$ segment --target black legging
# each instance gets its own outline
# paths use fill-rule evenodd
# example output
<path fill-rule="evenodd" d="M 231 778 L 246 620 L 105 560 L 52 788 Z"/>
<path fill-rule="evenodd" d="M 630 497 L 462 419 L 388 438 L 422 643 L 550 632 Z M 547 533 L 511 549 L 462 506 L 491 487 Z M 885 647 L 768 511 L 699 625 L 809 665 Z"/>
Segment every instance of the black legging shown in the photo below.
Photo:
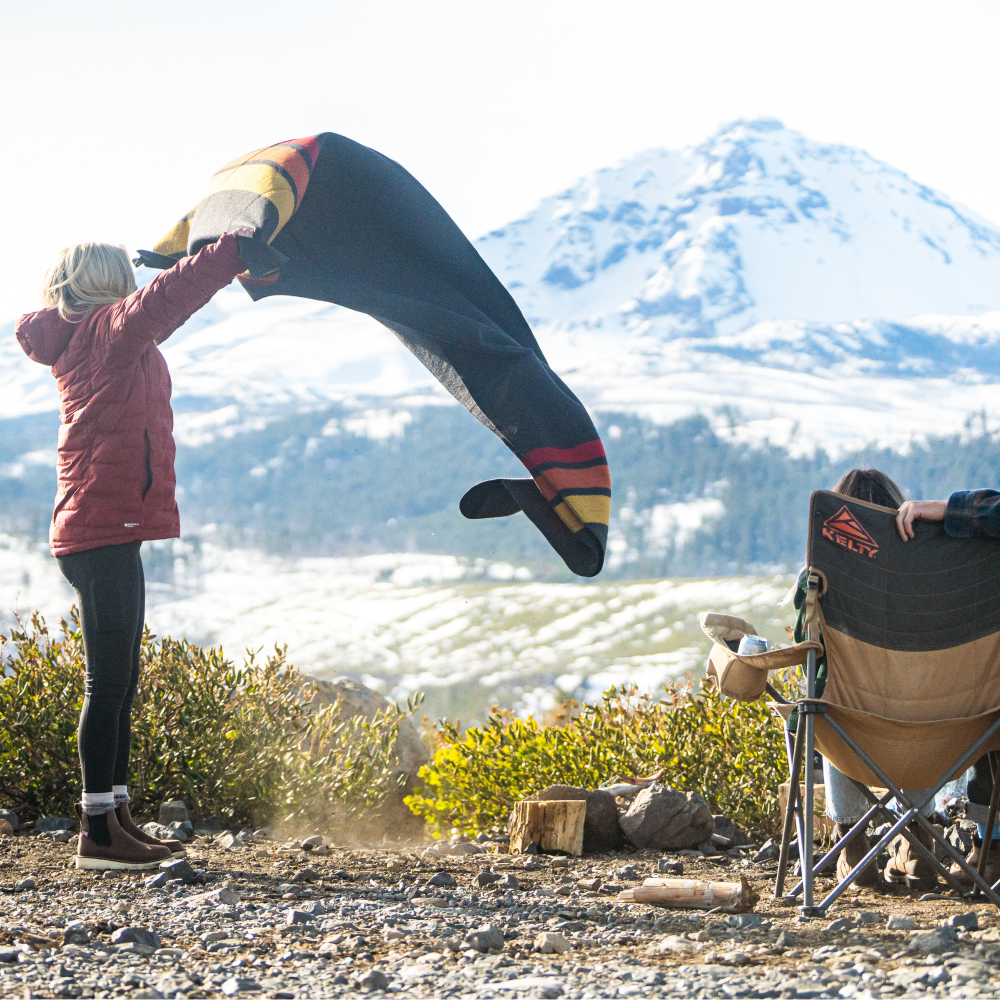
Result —
<path fill-rule="evenodd" d="M 84 791 L 91 793 L 111 792 L 113 785 L 128 784 L 131 707 L 139 679 L 141 642 L 144 624 L 144 577 L 140 554 L 140 541 L 101 547 L 57 558 L 60 570 L 76 591 L 81 620 L 86 664 L 85 697 L 79 721 L 78 744 L 82 770 Z"/>

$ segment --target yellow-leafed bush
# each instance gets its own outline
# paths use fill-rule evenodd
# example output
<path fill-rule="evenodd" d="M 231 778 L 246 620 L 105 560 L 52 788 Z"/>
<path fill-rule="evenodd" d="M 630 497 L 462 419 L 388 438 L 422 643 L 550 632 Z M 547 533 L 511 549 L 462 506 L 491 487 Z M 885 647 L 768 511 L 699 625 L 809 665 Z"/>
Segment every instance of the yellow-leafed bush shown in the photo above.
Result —
<path fill-rule="evenodd" d="M 315 689 L 278 649 L 261 664 L 251 653 L 240 667 L 226 659 L 221 649 L 207 649 L 167 638 L 157 640 L 147 632 L 142 645 L 142 671 L 132 716 L 132 778 L 130 784 L 134 810 L 141 815 L 168 798 L 183 798 L 196 816 L 221 815 L 227 822 L 261 824 L 283 819 L 302 825 L 332 826 L 377 823 L 380 809 L 405 778 L 395 771 L 394 749 L 403 712 L 393 709 L 371 718 L 343 717 L 338 703 L 309 707 Z M 29 814 L 70 814 L 80 792 L 76 726 L 84 694 L 84 661 L 82 639 L 76 616 L 56 641 L 36 614 L 30 624 L 12 632 L 13 655 L 4 656 L 5 644 L 0 642 L 0 798 Z"/>
<path fill-rule="evenodd" d="M 668 685 L 664 699 L 656 701 L 633 688 L 609 689 L 599 705 L 586 705 L 564 725 L 544 727 L 533 719 L 520 719 L 494 709 L 484 725 L 461 733 L 456 725 L 443 724 L 437 735 L 439 746 L 432 761 L 419 772 L 421 784 L 405 802 L 441 832 L 456 828 L 462 832 L 503 831 L 513 803 L 556 782 L 590 788 L 615 777 L 642 776 L 664 769 L 663 782 L 681 790 L 697 792 L 706 799 L 715 813 L 724 813 L 750 831 L 773 833 L 778 817 L 777 785 L 788 777 L 782 730 L 765 703 L 741 703 L 727 700 L 705 682 L 697 691 L 691 683 Z"/>

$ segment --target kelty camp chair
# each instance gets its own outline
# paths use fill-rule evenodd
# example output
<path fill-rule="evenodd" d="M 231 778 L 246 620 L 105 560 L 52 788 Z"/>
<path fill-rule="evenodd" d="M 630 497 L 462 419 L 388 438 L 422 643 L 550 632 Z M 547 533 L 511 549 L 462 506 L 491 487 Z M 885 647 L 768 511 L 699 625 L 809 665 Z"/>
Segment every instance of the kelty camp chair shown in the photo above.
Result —
<path fill-rule="evenodd" d="M 707 669 L 725 695 L 752 701 L 768 690 L 776 702 L 771 706 L 785 719 L 799 709 L 794 741 L 786 734 L 791 776 L 774 896 L 783 896 L 794 823 L 802 877 L 786 898 L 802 897 L 801 911 L 820 916 L 896 836 L 901 833 L 950 886 L 965 890 L 907 826 L 917 822 L 974 881 L 973 896 L 983 894 L 1000 909 L 999 880 L 992 888 L 983 878 L 989 853 L 984 849 L 976 872 L 920 811 L 946 782 L 959 776 L 984 753 L 1000 749 L 1000 540 L 949 538 L 940 523 L 915 521 L 915 538 L 903 543 L 896 528 L 895 511 L 828 491 L 817 491 L 811 496 L 808 540 L 807 641 L 752 656 L 738 656 L 734 649 L 743 633 L 754 630 L 741 620 L 721 615 L 702 615 L 702 626 L 714 641 Z M 813 861 L 814 746 L 865 793 L 872 807 L 817 864 Z M 814 904 L 814 878 L 850 839 L 865 831 L 871 821 L 886 819 L 892 824 L 863 859 L 818 905 Z M 806 695 L 795 703 L 785 702 L 767 681 L 768 670 L 806 663 Z M 822 697 L 816 698 L 816 658 L 825 646 L 828 679 Z M 985 828 L 992 831 L 1000 802 L 1000 780 L 995 780 Z M 928 789 L 917 801 L 905 796 L 901 789 Z M 867 786 L 886 790 L 879 798 Z M 804 762 L 804 795 L 799 784 Z"/>

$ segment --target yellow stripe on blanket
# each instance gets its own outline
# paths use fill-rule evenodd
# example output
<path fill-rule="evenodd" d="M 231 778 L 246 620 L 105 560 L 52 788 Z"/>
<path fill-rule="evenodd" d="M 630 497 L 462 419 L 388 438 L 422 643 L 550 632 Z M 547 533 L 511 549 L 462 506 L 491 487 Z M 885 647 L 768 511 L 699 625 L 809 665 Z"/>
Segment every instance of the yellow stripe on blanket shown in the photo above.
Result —
<path fill-rule="evenodd" d="M 226 191 L 235 191 L 251 193 L 265 198 L 273 204 L 278 212 L 279 219 L 277 228 L 270 238 L 272 240 L 288 221 L 295 210 L 295 195 L 288 181 L 272 167 L 263 163 L 249 163 L 238 167 L 230 173 L 216 175 L 203 197 L 203 202 L 215 194 Z"/>

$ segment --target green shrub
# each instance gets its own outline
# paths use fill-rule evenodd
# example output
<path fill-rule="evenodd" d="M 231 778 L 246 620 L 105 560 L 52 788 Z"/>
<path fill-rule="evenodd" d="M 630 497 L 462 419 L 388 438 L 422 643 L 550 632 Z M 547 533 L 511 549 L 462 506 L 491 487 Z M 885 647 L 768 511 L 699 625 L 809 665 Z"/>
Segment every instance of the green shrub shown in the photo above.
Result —
<path fill-rule="evenodd" d="M 716 813 L 724 813 L 754 833 L 774 833 L 778 816 L 777 785 L 788 778 L 782 730 L 765 703 L 739 703 L 724 698 L 704 681 L 697 692 L 690 682 L 667 686 L 665 698 L 657 702 L 633 688 L 609 689 L 599 705 L 585 705 L 564 725 L 545 727 L 533 719 L 518 719 L 494 708 L 484 725 L 462 733 L 455 724 L 443 723 L 438 734 L 439 747 L 430 763 L 419 770 L 419 787 L 405 800 L 412 810 L 432 824 L 438 835 L 456 828 L 462 832 L 503 831 L 513 803 L 556 782 L 592 788 L 617 776 L 639 777 L 663 770 L 663 782 L 682 790 L 700 793 Z"/>
<path fill-rule="evenodd" d="M 394 747 L 403 713 L 395 708 L 371 718 L 342 718 L 339 703 L 310 707 L 315 689 L 278 649 L 261 664 L 250 652 L 241 667 L 226 659 L 221 649 L 207 649 L 167 638 L 157 640 L 146 631 L 142 647 L 142 674 L 133 708 L 131 792 L 136 813 L 148 812 L 166 798 L 183 798 L 196 816 L 220 815 L 229 822 L 258 825 L 282 819 L 301 825 L 341 826 L 376 823 L 391 794 L 406 779 L 395 771 Z M 5 667 L 0 686 L 0 795 L 24 814 L 71 813 L 80 791 L 76 725 L 83 698 L 83 646 L 76 613 L 71 624 L 63 623 L 62 640 L 53 640 L 39 615 L 11 635 L 14 654 L 3 658 L 5 638 L 0 636 L 0 659 Z"/>

